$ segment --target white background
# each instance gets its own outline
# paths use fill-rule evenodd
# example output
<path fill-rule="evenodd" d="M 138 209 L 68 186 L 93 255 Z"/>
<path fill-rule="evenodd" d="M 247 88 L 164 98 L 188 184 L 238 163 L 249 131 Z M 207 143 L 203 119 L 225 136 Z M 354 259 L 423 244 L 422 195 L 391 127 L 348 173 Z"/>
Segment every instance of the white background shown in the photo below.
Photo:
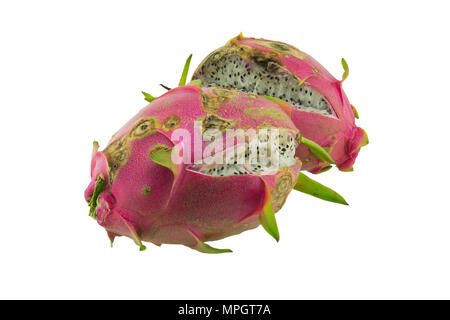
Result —
<path fill-rule="evenodd" d="M 43 1 L 1 1 L 0 6 L 0 91 L 1 123 L 0 298 L 122 298 L 155 299 L 250 298 L 287 299 L 450 298 L 450 237 L 448 152 L 449 132 L 449 9 L 445 1 L 350 1 L 179 1 Z M 155 95 L 164 93 L 158 84 L 177 85 L 185 58 L 193 52 L 193 68 L 210 52 L 241 32 L 245 35 L 287 42 L 312 55 L 337 77 L 341 76 L 340 58 L 345 57 L 350 67 L 350 75 L 344 85 L 347 95 L 358 108 L 360 119 L 356 122 L 368 132 L 371 143 L 361 151 L 353 173 L 342 173 L 335 169 L 315 178 L 338 191 L 351 203 L 349 207 L 328 203 L 297 192 L 290 195 L 286 204 L 277 217 L 281 238 L 278 245 L 261 227 L 212 244 L 233 249 L 233 254 L 205 255 L 181 246 L 165 245 L 158 247 L 149 244 L 142 253 L 129 238 L 118 238 L 111 250 L 105 231 L 89 217 L 83 193 L 89 181 L 91 143 L 96 138 L 104 148 L 112 133 L 147 104 L 139 91 L 146 90 Z"/>

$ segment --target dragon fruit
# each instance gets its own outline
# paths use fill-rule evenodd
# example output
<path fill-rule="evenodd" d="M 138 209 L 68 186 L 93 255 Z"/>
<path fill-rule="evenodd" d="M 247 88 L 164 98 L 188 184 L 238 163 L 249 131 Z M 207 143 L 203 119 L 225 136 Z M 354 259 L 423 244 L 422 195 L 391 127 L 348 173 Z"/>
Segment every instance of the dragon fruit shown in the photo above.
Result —
<path fill-rule="evenodd" d="M 307 170 L 313 173 L 320 173 L 331 168 L 330 164 L 335 162 L 338 168 L 343 171 L 353 171 L 353 165 L 361 147 L 368 143 L 368 138 L 364 130 L 355 125 L 356 110 L 350 103 L 342 88 L 342 84 L 348 75 L 349 71 L 346 61 L 342 58 L 342 63 L 344 70 L 342 80 L 338 81 L 320 64 L 311 57 L 292 46 L 284 43 L 262 39 L 246 38 L 241 34 L 235 38 L 231 39 L 226 45 L 216 50 L 206 57 L 194 73 L 192 79 L 200 79 L 205 87 L 216 87 L 231 88 L 252 94 L 266 96 L 279 104 L 291 118 L 304 137 L 316 142 L 328 151 L 332 159 L 324 159 L 308 149 L 305 145 L 300 144 L 295 154 L 303 161 L 302 170 Z"/>
<path fill-rule="evenodd" d="M 279 105 L 263 97 L 223 88 L 202 88 L 193 83 L 172 90 L 156 99 L 146 93 L 146 99 L 152 101 L 117 132 L 103 151 L 99 151 L 99 145 L 95 141 L 91 163 L 91 181 L 85 192 L 85 198 L 90 207 L 90 215 L 106 229 L 112 244 L 116 236 L 126 236 L 134 240 L 141 250 L 145 249 L 143 240 L 155 244 L 181 244 L 205 253 L 223 253 L 231 250 L 214 248 L 204 242 L 224 238 L 256 227 L 261 224 L 266 231 L 278 241 L 279 235 L 274 213 L 280 210 L 293 187 L 324 195 L 329 200 L 342 203 L 343 199 L 332 191 L 299 175 L 301 161 L 295 157 L 295 151 L 302 138 L 297 128 Z M 227 135 L 231 129 L 254 133 L 241 140 L 237 134 L 232 140 Z M 274 144 L 268 137 L 275 132 L 278 143 Z M 310 147 L 318 152 L 327 152 L 311 143 Z M 262 157 L 263 152 L 277 157 Z M 184 84 L 186 77 L 184 72 L 180 84 Z M 201 144 L 196 146 L 196 138 L 200 138 Z M 276 158 L 278 162 L 275 167 L 271 161 Z"/>

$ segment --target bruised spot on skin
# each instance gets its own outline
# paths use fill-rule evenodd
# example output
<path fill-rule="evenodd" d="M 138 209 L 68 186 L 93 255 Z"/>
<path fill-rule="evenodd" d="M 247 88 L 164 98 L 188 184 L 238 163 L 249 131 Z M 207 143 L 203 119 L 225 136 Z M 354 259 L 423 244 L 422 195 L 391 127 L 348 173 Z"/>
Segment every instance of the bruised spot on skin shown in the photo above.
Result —
<path fill-rule="evenodd" d="M 152 188 L 149 184 L 148 186 L 144 186 L 142 190 L 142 193 L 145 195 L 149 195 L 151 192 Z"/>
<path fill-rule="evenodd" d="M 216 87 L 211 90 L 211 94 L 212 93 L 217 96 L 223 96 L 221 97 L 231 98 L 237 95 L 235 91 L 223 88 Z"/>
<path fill-rule="evenodd" d="M 252 57 L 255 62 L 266 70 L 267 72 L 272 73 L 276 73 L 279 71 L 278 70 L 282 69 L 280 62 L 275 59 L 270 57 L 265 57 L 267 56 L 263 53 L 259 52 Z"/>
<path fill-rule="evenodd" d="M 283 121 L 287 120 L 287 116 L 285 114 L 275 110 L 262 108 L 254 107 L 250 108 L 244 109 L 244 113 L 252 117 L 258 118 L 259 117 L 268 117 L 276 120 Z"/>
<path fill-rule="evenodd" d="M 202 106 L 205 111 L 210 113 L 214 113 L 218 111 L 220 107 L 220 104 L 218 100 L 214 97 L 212 97 L 203 92 L 201 92 L 201 96 Z"/>
<path fill-rule="evenodd" d="M 255 43 L 262 45 L 266 47 L 274 50 L 278 52 L 280 55 L 288 53 L 302 60 L 306 58 L 305 54 L 301 52 L 295 48 L 285 44 L 277 42 L 269 41 L 254 40 Z"/>
<path fill-rule="evenodd" d="M 273 42 L 275 43 L 270 43 L 269 46 L 274 49 L 280 51 L 285 52 L 289 52 L 290 50 L 290 48 L 284 44 L 280 43 L 279 43 Z"/>
<path fill-rule="evenodd" d="M 108 155 L 109 175 L 110 181 L 114 181 L 120 168 L 128 161 L 129 155 L 130 153 L 128 147 Z"/>
<path fill-rule="evenodd" d="M 281 69 L 281 62 L 278 60 L 281 58 L 281 54 L 278 52 L 263 52 L 258 49 L 252 47 L 244 44 L 240 43 L 238 37 L 235 37 L 228 41 L 226 45 L 215 52 L 220 53 L 214 61 L 219 61 L 222 57 L 230 55 L 237 55 L 241 57 L 246 60 L 253 61 L 258 64 L 264 67 L 267 71 L 271 72 L 275 72 Z M 266 43 L 259 43 L 266 46 L 267 47 Z M 258 43 L 258 41 L 254 41 Z"/>
<path fill-rule="evenodd" d="M 131 140 L 143 138 L 144 137 L 155 132 L 157 128 L 157 121 L 155 118 L 151 117 L 145 117 L 147 118 L 140 119 L 133 127 L 130 131 L 129 136 Z"/>
<path fill-rule="evenodd" d="M 228 129 L 233 127 L 235 125 L 235 121 L 231 119 L 226 119 L 219 116 L 213 114 L 209 114 L 203 119 L 202 124 L 202 131 L 203 133 L 208 130 L 213 129 L 218 130 L 221 132 L 223 132 Z"/>
<path fill-rule="evenodd" d="M 128 138 L 128 135 L 124 135 L 124 136 L 107 146 L 104 150 L 105 153 L 112 153 L 122 149 L 126 146 Z"/>
<path fill-rule="evenodd" d="M 212 91 L 210 92 L 216 96 L 211 96 L 205 93 L 206 92 L 201 92 L 201 96 L 202 106 L 205 111 L 211 113 L 216 113 L 219 109 L 221 104 L 228 103 L 229 99 L 237 95 L 235 91 L 221 88 L 215 88 L 211 90 Z"/>
<path fill-rule="evenodd" d="M 274 209 L 274 211 L 278 211 L 283 205 L 288 195 L 292 189 L 293 185 L 293 181 L 292 176 L 290 173 L 285 173 L 287 174 L 284 174 L 279 177 L 274 189 L 273 190 L 271 196 L 272 206 Z"/>
<path fill-rule="evenodd" d="M 216 51 L 211 54 L 211 59 L 212 61 L 216 61 L 220 60 L 223 55 L 225 54 L 224 50 L 220 50 L 220 49 Z"/>
<path fill-rule="evenodd" d="M 121 138 L 110 144 L 103 152 L 107 155 L 109 170 L 109 178 L 112 184 L 119 170 L 128 160 L 130 152 L 128 142 L 128 135 L 126 135 Z"/>
<path fill-rule="evenodd" d="M 176 128 L 180 125 L 180 118 L 177 116 L 175 115 L 171 115 L 165 119 L 163 124 L 162 127 L 163 130 L 168 131 L 172 130 Z"/>

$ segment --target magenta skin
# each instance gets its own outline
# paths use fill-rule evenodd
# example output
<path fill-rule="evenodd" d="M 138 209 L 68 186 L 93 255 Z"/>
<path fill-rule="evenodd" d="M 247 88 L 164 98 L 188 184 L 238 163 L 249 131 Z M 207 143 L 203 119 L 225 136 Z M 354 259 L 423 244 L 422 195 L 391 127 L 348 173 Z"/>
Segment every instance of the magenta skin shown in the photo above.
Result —
<path fill-rule="evenodd" d="M 352 171 L 354 163 L 361 147 L 368 143 L 368 138 L 364 130 L 355 125 L 355 109 L 350 103 L 342 87 L 343 80 L 336 80 L 322 65 L 309 55 L 288 44 L 264 39 L 246 38 L 242 34 L 228 41 L 227 46 L 217 49 L 224 51 L 234 47 L 243 48 L 238 54 L 251 63 L 255 56 L 263 56 L 273 58 L 286 70 L 298 78 L 306 87 L 310 87 L 320 92 L 328 101 L 333 113 L 331 116 L 299 109 L 294 106 L 284 106 L 283 108 L 290 116 L 292 120 L 303 136 L 317 143 L 326 149 L 341 171 Z M 305 145 L 299 144 L 296 154 L 302 162 L 302 169 L 315 173 L 319 173 L 329 168 L 330 163 L 320 160 L 311 154 Z M 193 79 L 201 78 L 198 73 L 210 54 L 200 65 L 194 74 Z"/>
<path fill-rule="evenodd" d="M 85 192 L 86 201 L 90 202 L 97 179 L 100 175 L 106 182 L 106 188 L 98 198 L 95 210 L 97 222 L 106 229 L 111 240 L 116 236 L 128 236 L 141 246 L 141 240 L 157 244 L 181 244 L 198 249 L 199 242 L 221 239 L 257 227 L 260 223 L 258 217 L 269 199 L 274 211 L 278 211 L 295 184 L 301 165 L 300 161 L 290 167 L 281 168 L 273 175 L 261 175 L 251 174 L 228 176 L 209 176 L 190 170 L 191 164 L 181 163 L 168 167 L 155 162 L 150 156 L 165 148 L 176 148 L 180 153 L 189 152 L 186 142 L 171 140 L 172 132 L 178 128 L 185 129 L 194 137 L 194 121 L 204 119 L 209 114 L 232 122 L 232 128 L 257 128 L 268 126 L 287 129 L 295 139 L 299 131 L 279 105 L 269 100 L 237 91 L 218 88 L 201 88 L 195 85 L 188 85 L 171 90 L 150 103 L 120 129 L 112 138 L 105 150 L 99 151 L 98 146 L 94 147 L 91 165 L 91 182 Z M 190 152 L 194 150 L 192 140 Z"/>

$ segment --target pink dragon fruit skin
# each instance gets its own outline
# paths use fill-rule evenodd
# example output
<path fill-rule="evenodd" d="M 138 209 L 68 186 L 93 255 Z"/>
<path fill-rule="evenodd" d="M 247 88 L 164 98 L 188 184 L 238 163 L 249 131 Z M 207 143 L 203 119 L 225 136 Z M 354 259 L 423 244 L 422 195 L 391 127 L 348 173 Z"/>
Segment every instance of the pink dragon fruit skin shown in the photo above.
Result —
<path fill-rule="evenodd" d="M 172 90 L 150 103 L 119 130 L 103 151 L 98 151 L 98 144 L 94 144 L 91 166 L 91 181 L 85 192 L 85 200 L 91 204 L 92 215 L 107 231 L 112 242 L 115 236 L 126 236 L 131 238 L 144 250 L 143 240 L 157 244 L 182 244 L 202 252 L 213 253 L 228 252 L 228 249 L 215 249 L 203 242 L 220 239 L 257 227 L 260 223 L 277 241 L 279 236 L 273 214 L 280 209 L 296 182 L 302 163 L 294 157 L 298 130 L 279 105 L 267 99 L 232 90 L 217 88 L 201 88 L 195 85 L 187 85 Z M 172 134 L 177 127 L 187 130 L 194 138 L 196 120 L 201 120 L 204 127 L 218 126 L 221 130 L 231 128 L 255 129 L 269 127 L 278 128 L 286 132 L 292 144 L 292 158 L 294 162 L 277 170 L 275 174 L 259 174 L 252 170 L 244 174 L 206 174 L 202 167 L 187 163 L 174 164 L 169 156 L 174 149 L 181 154 L 194 151 L 194 141 L 189 142 L 181 140 L 172 140 Z"/>
<path fill-rule="evenodd" d="M 356 110 L 350 103 L 342 88 L 342 83 L 348 75 L 348 67 L 345 60 L 341 60 L 345 70 L 342 81 L 337 80 L 318 62 L 310 56 L 294 47 L 285 43 L 262 39 L 247 38 L 240 35 L 232 39 L 224 46 L 218 49 L 205 58 L 194 73 L 193 78 L 202 80 L 202 85 L 226 87 L 262 95 L 274 97 L 288 102 L 291 107 L 283 107 L 304 137 L 316 142 L 327 150 L 339 169 L 343 171 L 351 171 L 361 147 L 368 143 L 367 135 L 363 130 L 355 125 L 355 116 Z M 297 155 L 303 162 L 302 170 L 318 173 L 330 168 L 330 163 L 317 158 L 303 145 L 299 145 Z"/>

